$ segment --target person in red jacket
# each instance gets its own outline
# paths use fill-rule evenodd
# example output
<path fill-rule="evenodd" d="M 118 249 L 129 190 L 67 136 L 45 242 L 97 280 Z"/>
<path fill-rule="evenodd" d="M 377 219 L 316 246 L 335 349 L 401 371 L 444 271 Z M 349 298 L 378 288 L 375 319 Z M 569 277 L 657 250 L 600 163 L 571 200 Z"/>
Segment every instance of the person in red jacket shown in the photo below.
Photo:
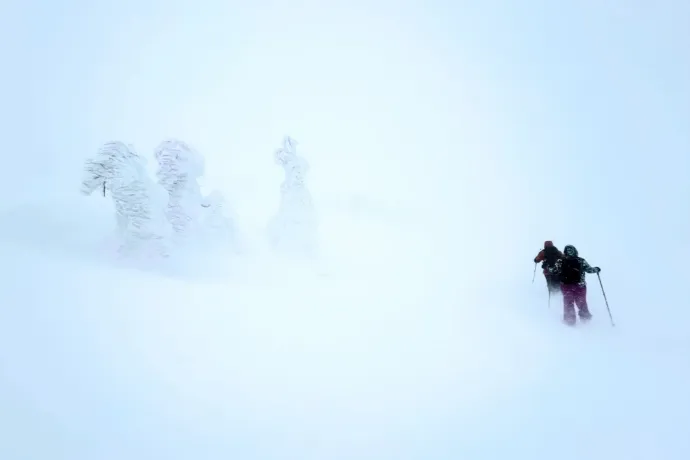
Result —
<path fill-rule="evenodd" d="M 563 253 L 554 246 L 552 241 L 544 241 L 544 247 L 534 259 L 535 264 L 541 262 L 544 276 L 550 293 L 559 292 L 561 287 L 559 277 L 553 274 L 551 270 L 555 265 L 557 260 L 563 257 Z"/>

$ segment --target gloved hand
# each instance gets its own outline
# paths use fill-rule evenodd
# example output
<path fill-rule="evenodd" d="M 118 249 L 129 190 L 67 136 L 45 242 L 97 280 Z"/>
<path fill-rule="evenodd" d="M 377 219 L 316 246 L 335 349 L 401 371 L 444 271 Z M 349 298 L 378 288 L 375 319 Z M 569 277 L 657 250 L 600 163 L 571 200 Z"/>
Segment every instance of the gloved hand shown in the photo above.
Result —
<path fill-rule="evenodd" d="M 601 271 L 600 267 L 593 267 L 594 273 L 598 273 L 597 274 Z"/>

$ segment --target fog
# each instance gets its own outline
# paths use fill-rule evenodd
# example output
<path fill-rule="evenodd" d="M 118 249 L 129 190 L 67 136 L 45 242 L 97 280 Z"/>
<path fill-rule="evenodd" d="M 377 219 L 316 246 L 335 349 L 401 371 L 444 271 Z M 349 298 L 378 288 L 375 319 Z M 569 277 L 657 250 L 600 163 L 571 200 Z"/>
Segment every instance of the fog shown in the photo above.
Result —
<path fill-rule="evenodd" d="M 690 420 L 687 314 L 682 289 L 689 223 L 690 105 L 689 7 L 681 2 L 589 2 L 552 6 L 529 2 L 428 2 L 423 5 L 385 2 L 149 2 L 48 4 L 30 1 L 3 5 L 0 47 L 8 69 L 0 78 L 3 107 L 0 117 L 6 143 L 0 190 L 0 244 L 3 256 L 0 292 L 0 456 L 4 459 L 284 459 L 617 458 L 685 459 L 690 453 L 686 430 Z M 130 143 L 151 162 L 154 147 L 166 137 L 182 138 L 206 157 L 205 189 L 221 189 L 236 212 L 247 247 L 240 255 L 219 251 L 146 269 L 113 265 L 102 245 L 114 229 L 112 202 L 78 194 L 82 162 L 106 141 Z M 271 157 L 286 134 L 294 137 L 311 168 L 307 181 L 320 217 L 318 258 L 295 261 L 269 252 L 264 228 L 278 206 L 281 172 Z M 600 273 L 617 327 L 611 327 L 597 276 L 587 277 L 593 324 L 573 329 L 563 326 L 561 297 L 549 300 L 540 272 L 532 285 L 533 259 L 547 238 L 561 248 L 572 243 Z"/>

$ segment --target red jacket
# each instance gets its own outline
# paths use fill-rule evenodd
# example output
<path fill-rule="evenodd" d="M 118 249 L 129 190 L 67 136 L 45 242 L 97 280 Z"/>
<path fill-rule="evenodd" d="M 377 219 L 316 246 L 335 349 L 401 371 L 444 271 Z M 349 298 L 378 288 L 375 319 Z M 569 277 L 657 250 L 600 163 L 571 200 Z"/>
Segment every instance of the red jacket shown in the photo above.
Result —
<path fill-rule="evenodd" d="M 544 249 L 541 250 L 534 259 L 534 263 L 545 262 L 546 255 L 545 252 L 546 248 L 553 247 L 556 249 L 557 254 L 557 258 L 562 258 L 563 256 L 562 252 L 556 248 L 554 246 L 552 241 L 544 241 Z M 548 270 L 545 263 L 542 266 L 544 274 L 548 274 Z M 554 262 L 555 264 L 555 259 Z"/>

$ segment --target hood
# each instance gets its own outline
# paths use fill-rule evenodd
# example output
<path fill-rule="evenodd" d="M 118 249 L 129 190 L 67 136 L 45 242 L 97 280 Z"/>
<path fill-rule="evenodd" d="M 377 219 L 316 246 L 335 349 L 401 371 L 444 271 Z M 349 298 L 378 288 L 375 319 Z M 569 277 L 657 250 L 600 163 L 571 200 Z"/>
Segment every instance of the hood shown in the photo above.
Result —
<path fill-rule="evenodd" d="M 566 257 L 578 257 L 578 250 L 572 245 L 566 245 L 564 248 L 563 252 Z"/>
<path fill-rule="evenodd" d="M 553 247 L 553 242 L 551 241 L 545 241 L 544 244 L 544 249 L 548 248 L 549 247 Z"/>

